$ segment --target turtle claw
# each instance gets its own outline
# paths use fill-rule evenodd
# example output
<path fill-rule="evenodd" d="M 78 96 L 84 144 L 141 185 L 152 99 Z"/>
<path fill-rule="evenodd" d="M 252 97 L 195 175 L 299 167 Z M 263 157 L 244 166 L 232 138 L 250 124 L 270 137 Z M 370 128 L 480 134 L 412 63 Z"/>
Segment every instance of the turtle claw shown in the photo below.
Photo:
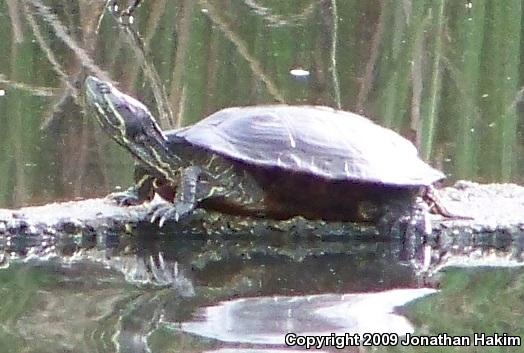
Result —
<path fill-rule="evenodd" d="M 174 222 L 177 222 L 184 217 L 188 215 L 193 211 L 194 207 L 192 204 L 186 203 L 179 203 L 172 205 L 161 205 L 156 208 L 153 212 L 150 222 L 155 223 L 158 219 L 159 227 L 163 227 L 166 221 L 170 220 L 174 220 Z"/>

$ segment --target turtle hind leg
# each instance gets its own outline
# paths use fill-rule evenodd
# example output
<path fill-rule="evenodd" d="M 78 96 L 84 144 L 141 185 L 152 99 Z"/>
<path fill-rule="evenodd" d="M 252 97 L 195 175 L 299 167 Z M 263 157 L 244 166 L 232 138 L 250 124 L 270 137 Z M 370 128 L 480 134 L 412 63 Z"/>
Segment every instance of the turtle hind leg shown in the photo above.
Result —
<path fill-rule="evenodd" d="M 435 188 L 431 186 L 424 187 L 422 198 L 427 205 L 429 205 L 429 209 L 432 213 L 440 215 L 448 219 L 453 220 L 473 220 L 473 217 L 455 214 L 447 209 L 443 203 L 441 198 L 439 197 L 438 192 Z"/>

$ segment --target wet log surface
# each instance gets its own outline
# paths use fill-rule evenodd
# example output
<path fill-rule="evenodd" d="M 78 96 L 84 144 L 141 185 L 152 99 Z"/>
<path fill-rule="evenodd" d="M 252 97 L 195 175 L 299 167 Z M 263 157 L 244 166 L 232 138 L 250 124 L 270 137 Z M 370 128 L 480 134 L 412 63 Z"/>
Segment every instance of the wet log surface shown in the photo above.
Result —
<path fill-rule="evenodd" d="M 521 260 L 524 244 L 524 187 L 511 184 L 479 184 L 462 181 L 440 191 L 440 197 L 451 212 L 474 218 L 470 220 L 451 220 L 435 215 L 430 215 L 432 230 L 431 235 L 418 237 L 413 246 L 413 258 L 423 248 L 425 262 L 439 263 L 443 260 L 463 256 L 479 260 L 482 265 L 490 258 Z M 158 200 L 140 206 L 120 207 L 106 199 L 91 199 L 85 200 L 50 204 L 13 210 L 0 209 L 0 248 L 9 254 L 21 254 L 27 257 L 32 250 L 42 256 L 42 249 L 53 250 L 60 243 L 63 248 L 71 247 L 72 253 L 82 242 L 97 243 L 99 238 L 114 234 L 132 234 L 136 228 L 149 223 L 151 208 Z M 326 237 L 336 237 L 338 241 L 345 239 L 380 239 L 373 227 L 349 223 L 330 223 L 318 221 L 309 221 L 299 217 L 287 221 L 255 220 L 212 213 L 199 210 L 192 216 L 178 223 L 167 224 L 161 231 L 165 236 L 234 237 L 245 235 L 255 235 L 259 237 L 280 235 Z"/>

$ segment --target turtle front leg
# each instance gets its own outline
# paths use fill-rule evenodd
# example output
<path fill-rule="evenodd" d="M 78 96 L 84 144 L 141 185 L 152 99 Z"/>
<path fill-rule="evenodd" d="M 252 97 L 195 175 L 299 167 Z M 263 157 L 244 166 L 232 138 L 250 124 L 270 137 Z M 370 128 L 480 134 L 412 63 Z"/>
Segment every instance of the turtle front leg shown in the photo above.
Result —
<path fill-rule="evenodd" d="M 181 170 L 176 189 L 176 193 L 174 203 L 169 205 L 161 205 L 155 208 L 152 215 L 151 220 L 152 223 L 159 219 L 159 226 L 162 227 L 167 220 L 172 219 L 177 222 L 182 218 L 190 214 L 197 206 L 200 197 L 203 192 L 199 182 L 199 178 L 202 173 L 201 167 L 191 166 Z"/>
<path fill-rule="evenodd" d="M 133 185 L 124 191 L 111 193 L 106 197 L 120 206 L 125 206 L 138 205 L 146 201 L 151 199 L 154 194 L 154 189 L 155 177 L 148 173 L 146 169 L 137 164 L 135 167 L 135 176 L 134 174 L 135 185 Z"/>

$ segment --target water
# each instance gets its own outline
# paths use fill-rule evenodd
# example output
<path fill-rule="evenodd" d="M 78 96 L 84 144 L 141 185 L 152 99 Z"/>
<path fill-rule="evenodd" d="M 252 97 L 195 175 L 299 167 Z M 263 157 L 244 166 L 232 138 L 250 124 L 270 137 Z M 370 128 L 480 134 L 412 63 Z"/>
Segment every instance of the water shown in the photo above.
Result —
<path fill-rule="evenodd" d="M 450 182 L 461 178 L 482 182 L 524 182 L 524 120 L 522 116 L 521 1 L 513 0 L 503 2 L 475 1 L 470 9 L 465 1 L 368 1 L 358 0 L 302 1 L 246 0 L 242 1 L 184 0 L 146 1 L 138 10 L 132 32 L 124 28 L 105 10 L 105 1 L 76 1 L 6 0 L 0 5 L 0 207 L 12 207 L 99 196 L 132 184 L 132 158 L 101 132 L 93 118 L 84 112 L 82 81 L 88 73 L 117 83 L 119 88 L 146 103 L 165 129 L 188 125 L 221 108 L 230 106 L 279 102 L 329 105 L 362 114 L 415 140 L 424 159 L 447 174 Z M 64 352 L 163 351 L 213 351 L 225 346 L 236 351 L 276 348 L 243 343 L 225 345 L 208 338 L 183 332 L 181 322 L 191 322 L 203 307 L 238 297 L 290 296 L 299 301 L 311 295 L 382 292 L 396 288 L 415 288 L 421 284 L 402 253 L 402 245 L 394 242 L 357 242 L 298 239 L 271 239 L 269 245 L 256 239 L 173 239 L 148 228 L 136 237 L 79 246 L 82 252 L 60 250 L 58 259 L 13 264 L 0 272 L 4 302 L 0 307 L 0 346 L 7 352 Z M 522 336 L 521 312 L 522 272 L 518 269 L 453 269 L 438 279 L 443 292 L 416 303 L 408 314 L 418 333 L 469 334 L 473 332 L 503 332 Z M 449 351 L 474 352 L 473 346 Z M 319 319 L 306 315 L 305 323 Z"/>

